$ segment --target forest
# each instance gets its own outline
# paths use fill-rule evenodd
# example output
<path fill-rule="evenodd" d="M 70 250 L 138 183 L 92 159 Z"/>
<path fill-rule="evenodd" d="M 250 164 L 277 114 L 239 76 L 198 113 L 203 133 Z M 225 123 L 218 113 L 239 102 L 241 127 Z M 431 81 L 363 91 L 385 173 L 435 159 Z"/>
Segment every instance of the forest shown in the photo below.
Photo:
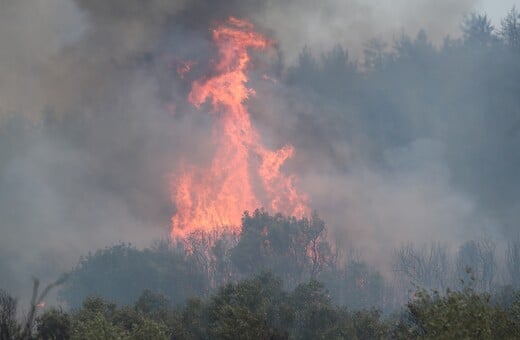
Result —
<path fill-rule="evenodd" d="M 450 285 L 448 272 L 442 266 L 447 256 L 436 246 L 424 254 L 408 246 L 396 252 L 396 272 L 404 284 L 414 282 L 405 300 L 381 275 L 361 262 L 351 261 L 342 267 L 324 237 L 324 224 L 316 215 L 310 220 L 275 216 L 256 210 L 253 215 L 245 214 L 242 222 L 243 232 L 238 240 L 229 235 L 210 242 L 211 235 L 195 236 L 184 244 L 173 245 L 168 241 L 158 241 L 153 247 L 141 251 L 130 245 L 121 244 L 101 250 L 82 259 L 73 270 L 60 280 L 60 296 L 69 308 L 53 307 L 44 310 L 33 320 L 21 324 L 16 314 L 17 301 L 6 292 L 0 290 L 0 338 L 5 339 L 332 339 L 437 339 L 441 338 L 500 339 L 517 339 L 520 334 L 520 291 L 517 284 L 500 285 L 494 281 L 492 265 L 484 262 L 490 260 L 489 248 L 473 241 L 461 248 L 459 261 L 468 261 L 474 255 L 482 262 L 457 262 L 467 266 L 459 284 L 443 290 L 425 287 L 434 285 Z M 31 300 L 33 308 L 45 296 Z M 520 268 L 520 262 L 510 262 L 511 268 Z M 507 251 L 518 252 L 517 244 Z M 515 261 L 511 252 L 509 260 Z"/>
<path fill-rule="evenodd" d="M 436 339 L 441 338 L 516 339 L 520 334 L 520 294 L 518 277 L 520 245 L 513 242 L 507 250 L 507 267 L 512 281 L 505 282 L 499 279 L 493 245 L 482 241 L 469 241 L 460 248 L 453 267 L 445 248 L 435 243 L 424 251 L 407 244 L 395 252 L 394 279 L 390 281 L 359 259 L 342 263 L 326 239 L 325 225 L 316 214 L 309 220 L 270 214 L 257 210 L 253 214 L 245 213 L 242 222 L 242 233 L 239 237 L 231 236 L 194 235 L 188 240 L 174 244 L 169 241 L 158 241 L 150 248 L 139 250 L 130 244 L 120 244 L 100 250 L 81 259 L 77 266 L 58 281 L 60 299 L 67 307 L 50 307 L 22 324 L 17 317 L 17 300 L 0 289 L 0 326 L 2 339 L 301 339 Z M 31 300 L 32 311 L 36 312 L 45 295 Z"/>
<path fill-rule="evenodd" d="M 104 223 L 117 224 L 117 242 L 89 248 L 71 267 L 51 268 L 61 255 L 41 253 L 42 262 L 19 260 L 14 248 L 32 250 L 28 244 L 11 246 L 6 236 L 0 249 L 0 340 L 21 339 L 520 339 L 520 236 L 518 232 L 520 194 L 520 13 L 514 8 L 504 15 L 499 27 L 494 28 L 486 14 L 469 14 L 461 24 L 461 37 L 446 37 L 440 46 L 433 45 L 424 29 L 413 36 L 403 34 L 390 43 L 376 38 L 367 42 L 361 60 L 351 58 L 347 47 L 339 45 L 321 54 L 304 47 L 294 65 L 268 65 L 279 79 L 274 85 L 282 98 L 273 99 L 275 108 L 290 108 L 290 113 L 278 120 L 255 113 L 270 110 L 261 95 L 269 92 L 260 74 L 253 74 L 251 82 L 258 83 L 258 95 L 248 101 L 254 122 L 265 129 L 274 128 L 272 142 L 277 144 L 284 135 L 302 154 L 289 165 L 313 191 L 316 211 L 309 217 L 298 218 L 260 209 L 243 212 L 240 233 L 195 233 L 182 240 L 173 240 L 154 230 L 152 240 L 138 241 L 142 223 L 167 224 L 176 207 L 161 203 L 168 194 L 152 182 L 169 167 L 169 132 L 147 125 L 139 115 L 126 117 L 126 105 L 111 98 L 85 109 L 89 114 L 58 114 L 54 106 L 44 109 L 39 123 L 27 115 L 8 115 L 0 120 L 0 212 L 5 226 L 52 244 L 102 244 L 86 237 L 90 222 L 94 232 L 104 236 Z M 160 126 L 170 119 L 182 123 L 187 112 L 186 85 L 163 74 L 164 56 L 152 47 L 120 61 L 112 61 L 118 75 L 117 85 L 131 92 L 130 78 L 120 74 L 145 72 L 163 86 L 159 92 L 161 105 L 169 102 L 175 96 L 162 88 L 174 86 L 181 95 L 173 118 L 156 117 Z M 48 286 L 57 301 L 45 307 L 34 278 L 34 298 L 29 301 L 30 288 L 22 293 L 30 278 L 19 274 L 21 267 L 30 269 L 45 282 L 57 282 Z M 376 213 L 396 208 L 405 197 L 407 212 L 424 203 L 433 213 L 432 219 L 393 220 L 396 215 Z M 384 195 L 385 200 L 374 201 L 370 194 L 357 201 L 339 198 L 334 186 L 343 188 L 353 182 L 362 182 L 361 189 Z M 360 220 L 384 226 L 358 238 L 355 232 L 347 232 L 350 224 Z M 73 237 L 61 228 L 45 233 L 47 224 L 76 224 L 81 233 Z M 412 224 L 424 222 L 426 227 L 391 229 L 402 221 Z M 355 210 L 364 202 L 370 205 L 368 212 Z M 127 224 L 135 228 L 128 234 L 118 226 Z M 422 191 L 437 188 L 424 199 Z M 327 181 L 314 174 L 327 172 Z M 392 192 L 402 185 L 410 190 Z M 110 219 L 111 208 L 120 215 Z M 409 204 L 419 197 L 426 202 Z M 106 87 L 100 94 L 111 97 Z M 157 169 L 149 164 L 159 159 Z M 208 130 L 197 130 L 197 137 Z M 160 156 L 149 156 L 156 149 Z M 115 142 L 114 136 L 126 136 Z"/>

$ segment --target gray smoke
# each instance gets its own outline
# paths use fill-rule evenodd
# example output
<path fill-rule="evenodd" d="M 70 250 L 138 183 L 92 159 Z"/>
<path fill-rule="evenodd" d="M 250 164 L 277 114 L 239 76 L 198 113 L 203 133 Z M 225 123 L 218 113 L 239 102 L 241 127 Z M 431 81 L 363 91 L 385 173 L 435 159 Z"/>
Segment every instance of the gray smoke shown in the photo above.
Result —
<path fill-rule="evenodd" d="M 191 81 L 205 74 L 214 50 L 209 42 L 211 25 L 231 15 L 250 19 L 263 31 L 278 42 L 277 57 L 253 75 L 252 85 L 259 93 L 251 102 L 251 109 L 266 144 L 274 148 L 292 142 L 297 148 L 297 156 L 286 168 L 301 174 L 301 185 L 310 195 L 314 207 L 342 240 L 341 247 L 355 247 L 363 250 L 376 264 L 397 245 L 408 240 L 432 239 L 457 241 L 495 221 L 494 217 L 479 213 L 476 193 L 451 186 L 452 170 L 448 164 L 449 146 L 440 133 L 415 138 L 403 145 L 389 145 L 380 153 L 386 167 L 376 167 L 367 157 L 380 142 L 363 137 L 356 107 L 347 103 L 331 102 L 328 106 L 290 86 L 262 79 L 261 72 L 269 72 L 275 77 L 283 77 L 298 61 L 298 57 L 305 45 L 317 56 L 338 44 L 348 47 L 349 54 L 361 59 L 368 40 L 377 37 L 390 45 L 404 33 L 415 35 L 420 28 L 425 29 L 434 43 L 440 44 L 446 35 L 458 36 L 461 18 L 472 9 L 476 1 L 399 1 L 384 5 L 379 1 L 300 0 L 232 1 L 50 0 L 43 2 L 4 1 L 0 3 L 0 134 L 5 142 L 0 145 L 0 272 L 0 285 L 17 294 L 27 294 L 31 274 L 49 281 L 78 262 L 79 257 L 94 249 L 125 240 L 144 247 L 153 240 L 167 235 L 174 208 L 170 202 L 168 182 L 182 162 L 204 164 L 210 155 L 212 117 L 191 107 L 186 101 Z M 187 60 L 197 60 L 197 67 L 182 80 L 176 73 L 175 67 Z M 342 114 L 350 115 L 352 122 L 348 130 L 340 130 L 334 119 Z M 412 99 L 401 104 L 412 107 Z"/>

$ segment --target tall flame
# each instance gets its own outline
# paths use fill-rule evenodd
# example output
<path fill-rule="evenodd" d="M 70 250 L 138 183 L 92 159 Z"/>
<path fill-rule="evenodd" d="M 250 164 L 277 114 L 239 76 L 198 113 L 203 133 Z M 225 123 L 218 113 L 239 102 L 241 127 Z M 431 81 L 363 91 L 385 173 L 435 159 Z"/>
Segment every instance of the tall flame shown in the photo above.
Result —
<path fill-rule="evenodd" d="M 251 60 L 247 49 L 266 49 L 271 43 L 268 39 L 253 30 L 253 25 L 246 21 L 231 17 L 213 30 L 213 40 L 218 49 L 219 61 L 215 68 L 214 76 L 194 82 L 188 99 L 197 108 L 210 99 L 216 119 L 213 135 L 216 149 L 210 168 L 206 169 L 191 167 L 183 172 L 172 184 L 172 199 L 176 206 L 177 212 L 172 218 L 172 227 L 171 236 L 183 238 L 192 233 L 199 231 L 211 232 L 227 230 L 240 233 L 240 221 L 244 211 L 263 207 L 273 212 L 281 212 L 287 215 L 301 217 L 308 214 L 307 197 L 298 191 L 295 185 L 295 176 L 285 176 L 280 169 L 284 162 L 295 154 L 294 147 L 287 145 L 276 151 L 269 150 L 261 144 L 260 136 L 251 124 L 250 115 L 244 103 L 255 91 L 245 86 L 248 79 L 246 71 Z"/>

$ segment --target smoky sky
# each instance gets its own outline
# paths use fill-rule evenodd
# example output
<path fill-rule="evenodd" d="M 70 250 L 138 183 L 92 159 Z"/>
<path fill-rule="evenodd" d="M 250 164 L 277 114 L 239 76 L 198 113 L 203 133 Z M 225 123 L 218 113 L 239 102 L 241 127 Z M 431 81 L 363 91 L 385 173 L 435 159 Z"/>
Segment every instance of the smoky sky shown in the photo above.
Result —
<path fill-rule="evenodd" d="M 446 36 L 459 37 L 462 17 L 473 10 L 477 1 L 422 1 L 401 0 L 387 4 L 380 1 L 298 0 L 275 1 L 203 0 L 151 1 L 129 0 L 50 0 L 43 2 L 2 1 L 0 11 L 0 259 L 0 286 L 19 294 L 27 290 L 31 274 L 49 280 L 72 267 L 87 252 L 122 241 L 142 247 L 168 235 L 171 215 L 176 211 L 170 199 L 170 180 L 182 164 L 207 165 L 211 155 L 212 116 L 191 106 L 186 99 L 192 81 L 206 74 L 215 57 L 210 34 L 211 26 L 231 15 L 252 20 L 260 31 L 277 42 L 275 50 L 256 57 L 250 85 L 258 91 L 248 105 L 265 144 L 274 149 L 289 143 L 296 146 L 296 156 L 283 169 L 299 174 L 301 188 L 309 194 L 312 205 L 346 247 L 357 247 L 377 264 L 401 242 L 436 239 L 457 243 L 470 233 L 500 230 L 500 217 L 480 210 L 479 192 L 470 185 L 454 186 L 452 180 L 457 173 L 449 161 L 451 139 L 443 138 L 447 122 L 440 117 L 420 116 L 409 128 L 405 142 L 392 144 L 363 135 L 362 129 L 374 131 L 379 127 L 367 117 L 360 117 L 355 103 L 329 101 L 307 93 L 282 80 L 297 63 L 304 47 L 319 56 L 339 44 L 347 49 L 351 62 L 361 61 L 367 42 L 376 37 L 390 45 L 403 34 L 415 35 L 422 28 L 434 44 L 440 45 Z M 427 110 L 412 97 L 398 99 L 405 113 Z M 191 72 L 181 79 L 175 68 L 188 60 L 197 61 Z M 436 126 L 436 133 L 420 134 L 423 125 Z M 368 158 L 377 148 L 380 163 Z"/>

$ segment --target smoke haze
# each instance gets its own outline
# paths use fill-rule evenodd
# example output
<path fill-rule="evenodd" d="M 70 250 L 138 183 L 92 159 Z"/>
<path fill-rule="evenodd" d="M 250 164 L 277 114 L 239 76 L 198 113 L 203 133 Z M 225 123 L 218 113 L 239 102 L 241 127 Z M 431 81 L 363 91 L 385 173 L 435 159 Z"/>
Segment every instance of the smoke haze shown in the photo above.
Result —
<path fill-rule="evenodd" d="M 404 33 L 413 37 L 423 28 L 434 45 L 441 46 L 446 36 L 461 37 L 460 22 L 478 3 L 473 0 L 456 1 L 402 0 L 382 5 L 380 1 L 301 0 L 229 1 L 52 0 L 41 2 L 4 1 L 0 5 L 0 268 L 0 286 L 17 294 L 28 293 L 31 274 L 49 281 L 72 266 L 88 251 L 122 241 L 144 246 L 169 234 L 170 219 L 176 208 L 171 204 L 169 181 L 183 163 L 208 164 L 212 149 L 211 132 L 213 119 L 206 108 L 197 111 L 186 100 L 192 81 L 206 74 L 215 52 L 209 37 L 212 24 L 231 15 L 252 20 L 259 30 L 277 42 L 276 50 L 255 57 L 251 85 L 258 93 L 249 103 L 252 118 L 267 145 L 277 148 L 289 143 L 296 147 L 296 156 L 283 168 L 298 173 L 301 185 L 310 196 L 312 205 L 329 226 L 341 248 L 356 247 L 373 263 L 384 269 L 391 251 L 404 242 L 439 240 L 454 246 L 478 233 L 492 233 L 498 240 L 515 235 L 519 198 L 515 191 L 518 160 L 503 161 L 497 153 L 504 148 L 500 130 L 490 131 L 482 107 L 470 103 L 487 90 L 474 85 L 481 80 L 470 65 L 442 91 L 468 87 L 468 104 L 442 102 L 443 92 L 429 96 L 392 90 L 397 75 L 423 88 L 420 75 L 394 73 L 374 83 L 354 74 L 351 82 L 379 85 L 372 98 L 361 97 L 355 102 L 333 96 L 334 89 L 321 96 L 305 87 L 315 81 L 302 60 L 302 50 L 326 59 L 338 44 L 347 49 L 351 66 L 365 62 L 367 43 L 375 38 L 385 42 L 388 51 Z M 192 71 L 182 79 L 175 69 L 188 60 L 196 61 Z M 485 155 L 497 155 L 480 166 L 479 149 L 486 147 Z M 374 116 L 363 115 L 362 105 L 371 106 Z M 444 75 L 455 71 L 441 66 Z M 504 118 L 503 126 L 510 126 L 508 118 Z M 467 143 L 467 149 L 460 150 L 461 143 Z M 500 178 L 498 190 L 493 180 Z"/>

